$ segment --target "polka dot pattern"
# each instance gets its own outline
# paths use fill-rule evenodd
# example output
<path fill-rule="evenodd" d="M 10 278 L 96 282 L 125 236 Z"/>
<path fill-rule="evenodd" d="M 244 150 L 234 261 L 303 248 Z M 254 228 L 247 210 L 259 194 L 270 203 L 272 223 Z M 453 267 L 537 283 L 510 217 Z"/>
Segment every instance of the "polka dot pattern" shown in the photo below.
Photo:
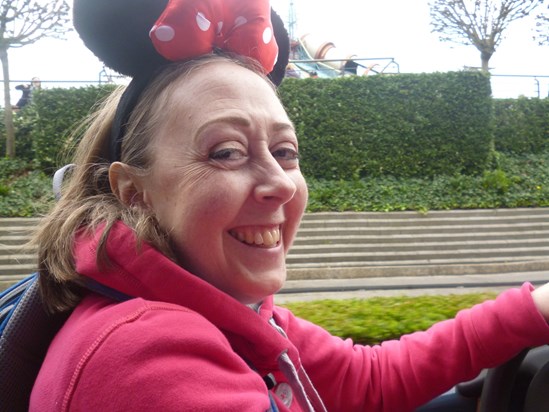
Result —
<path fill-rule="evenodd" d="M 208 31 L 211 25 L 210 21 L 200 12 L 198 12 L 196 16 L 196 23 L 198 27 L 201 31 L 206 32 Z"/>
<path fill-rule="evenodd" d="M 235 19 L 234 24 L 234 26 L 232 27 L 236 28 L 243 25 L 247 23 L 247 19 L 243 16 L 239 16 Z"/>
<path fill-rule="evenodd" d="M 270 0 L 243 1 L 239 0 L 169 0 L 166 8 L 150 31 L 150 36 L 154 46 L 159 54 L 169 60 L 178 61 L 210 53 L 214 48 L 218 48 L 253 58 L 259 61 L 264 68 L 266 72 L 271 72 L 278 56 L 278 47 L 274 38 L 272 25 L 270 19 Z"/>
<path fill-rule="evenodd" d="M 156 38 L 160 41 L 164 42 L 168 42 L 172 40 L 175 36 L 175 32 L 173 28 L 169 26 L 159 26 L 154 30 Z"/>
<path fill-rule="evenodd" d="M 263 41 L 265 44 L 269 44 L 271 41 L 273 37 L 273 32 L 271 27 L 266 27 L 263 33 Z"/>

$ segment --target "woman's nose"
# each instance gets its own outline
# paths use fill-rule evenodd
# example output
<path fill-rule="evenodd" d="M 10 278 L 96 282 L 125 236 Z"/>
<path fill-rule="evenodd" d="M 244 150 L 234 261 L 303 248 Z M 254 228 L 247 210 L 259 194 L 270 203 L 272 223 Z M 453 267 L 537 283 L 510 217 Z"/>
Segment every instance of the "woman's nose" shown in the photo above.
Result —
<path fill-rule="evenodd" d="M 281 204 L 285 204 L 293 198 L 297 190 L 297 186 L 293 179 L 289 176 L 288 171 L 282 168 L 278 162 L 274 159 L 272 159 L 267 167 L 262 167 L 259 173 L 259 177 L 256 185 L 254 189 L 254 196 L 258 202 L 278 202 Z M 294 171 L 298 173 L 300 171 Z"/>

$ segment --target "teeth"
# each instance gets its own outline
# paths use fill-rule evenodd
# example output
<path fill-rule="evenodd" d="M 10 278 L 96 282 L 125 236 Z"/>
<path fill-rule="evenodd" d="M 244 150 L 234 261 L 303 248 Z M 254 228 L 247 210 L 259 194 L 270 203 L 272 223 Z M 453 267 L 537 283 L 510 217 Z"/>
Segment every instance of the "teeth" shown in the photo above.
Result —
<path fill-rule="evenodd" d="M 276 228 L 268 230 L 259 231 L 255 231 L 250 228 L 248 228 L 242 231 L 230 231 L 231 235 L 236 238 L 240 241 L 247 244 L 252 245 L 271 247 L 276 245 L 280 240 L 280 229 Z"/>
<path fill-rule="evenodd" d="M 269 232 L 265 232 L 263 236 L 263 240 L 265 245 L 269 246 L 275 244 L 272 234 Z"/>
<path fill-rule="evenodd" d="M 254 242 L 254 236 L 251 230 L 247 230 L 245 233 L 245 237 L 244 242 L 249 244 L 253 244 Z"/>

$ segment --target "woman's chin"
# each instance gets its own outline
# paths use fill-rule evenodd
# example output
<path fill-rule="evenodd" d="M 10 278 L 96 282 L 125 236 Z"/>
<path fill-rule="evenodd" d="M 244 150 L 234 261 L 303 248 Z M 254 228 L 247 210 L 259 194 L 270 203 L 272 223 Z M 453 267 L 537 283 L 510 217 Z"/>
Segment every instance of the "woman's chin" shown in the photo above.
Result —
<path fill-rule="evenodd" d="M 258 303 L 264 300 L 268 297 L 278 292 L 284 285 L 286 278 L 286 269 L 283 267 L 269 273 L 262 273 L 258 276 L 257 274 L 250 278 L 236 290 L 231 295 L 244 304 L 249 304 Z"/>

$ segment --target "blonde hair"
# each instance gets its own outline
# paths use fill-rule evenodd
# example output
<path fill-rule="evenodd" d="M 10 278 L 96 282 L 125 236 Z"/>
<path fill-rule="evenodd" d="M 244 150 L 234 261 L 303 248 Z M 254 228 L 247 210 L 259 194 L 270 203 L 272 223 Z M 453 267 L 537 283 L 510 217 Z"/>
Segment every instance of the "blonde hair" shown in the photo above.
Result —
<path fill-rule="evenodd" d="M 92 232 L 101 224 L 106 224 L 98 249 L 97 262 L 101 265 L 108 264 L 105 248 L 106 240 L 114 223 L 120 220 L 134 230 L 139 244 L 146 242 L 171 259 L 175 261 L 168 234 L 161 229 L 153 213 L 145 208 L 127 206 L 111 191 L 108 173 L 110 164 L 107 160 L 112 126 L 116 111 L 123 89 L 118 89 L 107 98 L 98 111 L 86 121 L 87 130 L 77 148 L 73 162 L 75 166 L 63 188 L 63 194 L 50 213 L 42 219 L 32 241 L 38 252 L 38 267 L 41 291 L 47 307 L 52 311 L 62 311 L 72 309 L 81 299 L 83 283 L 82 278 L 76 271 L 73 255 L 73 243 L 77 232 L 81 230 Z M 189 77 L 191 73 L 213 62 L 230 61 L 247 68 L 264 77 L 261 70 L 253 60 L 227 56 L 209 55 L 187 62 L 168 65 L 156 75 L 144 91 L 130 117 L 123 137 L 121 161 L 141 173 L 147 173 L 151 165 L 150 144 L 154 139 L 154 132 L 162 123 L 165 108 L 161 102 L 167 102 L 179 83 Z"/>

